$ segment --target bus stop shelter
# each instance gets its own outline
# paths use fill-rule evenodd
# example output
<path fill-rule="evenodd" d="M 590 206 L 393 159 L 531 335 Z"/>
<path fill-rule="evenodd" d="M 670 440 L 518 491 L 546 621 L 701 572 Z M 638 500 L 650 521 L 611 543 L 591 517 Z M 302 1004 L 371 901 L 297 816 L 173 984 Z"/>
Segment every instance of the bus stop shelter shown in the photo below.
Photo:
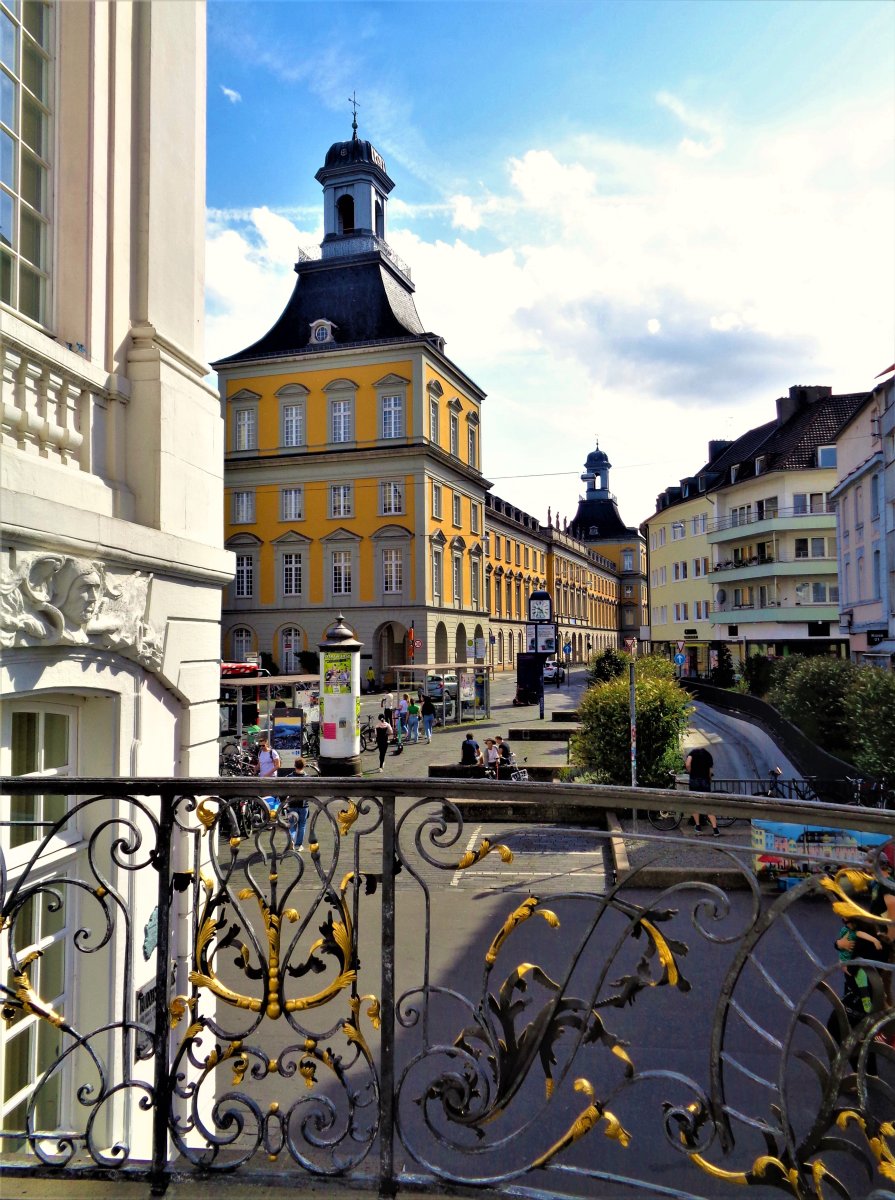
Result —
<path fill-rule="evenodd" d="M 393 667 L 396 679 L 395 690 L 398 696 L 405 693 L 423 696 L 427 692 L 426 681 L 429 676 L 453 673 L 457 676 L 457 695 L 450 698 L 455 701 L 453 714 L 449 715 L 446 690 L 442 692 L 442 697 L 431 697 L 441 714 L 442 724 L 454 723 L 459 725 L 463 720 L 490 720 L 491 706 L 491 686 L 493 678 L 493 668 L 483 663 L 471 663 L 467 661 L 448 663 L 423 663 L 397 664 Z"/>

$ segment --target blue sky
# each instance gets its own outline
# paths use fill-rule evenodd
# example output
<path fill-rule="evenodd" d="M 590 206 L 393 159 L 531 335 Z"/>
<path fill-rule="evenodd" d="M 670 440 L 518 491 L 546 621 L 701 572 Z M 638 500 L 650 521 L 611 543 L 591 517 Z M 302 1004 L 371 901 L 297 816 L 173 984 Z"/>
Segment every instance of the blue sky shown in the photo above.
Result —
<path fill-rule="evenodd" d="M 389 204 L 389 241 L 412 269 L 421 321 L 447 339 L 447 352 L 488 394 L 484 410 L 483 467 L 499 494 L 544 520 L 548 504 L 563 516 L 574 515 L 584 460 L 598 435 L 614 466 L 610 481 L 626 521 L 638 523 L 653 511 L 656 493 L 703 464 L 708 438 L 733 436 L 773 416 L 773 399 L 795 383 L 830 383 L 838 391 L 864 390 L 892 360 L 895 323 L 895 5 L 867 0 L 559 3 L 245 3 L 211 0 L 208 5 L 208 356 L 211 360 L 249 344 L 269 328 L 291 294 L 296 246 L 315 246 L 322 237 L 321 191 L 314 177 L 331 142 L 350 136 L 350 94 L 357 91 L 359 132 L 381 151 L 396 185 Z"/>

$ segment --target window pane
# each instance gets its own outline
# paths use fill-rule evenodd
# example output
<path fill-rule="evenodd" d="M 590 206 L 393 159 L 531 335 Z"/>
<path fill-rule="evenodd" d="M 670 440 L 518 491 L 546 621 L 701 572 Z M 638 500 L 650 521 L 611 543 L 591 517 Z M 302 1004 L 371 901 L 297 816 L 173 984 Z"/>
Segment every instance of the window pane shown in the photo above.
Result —
<path fill-rule="evenodd" d="M 20 251 L 24 257 L 40 269 L 44 269 L 46 265 L 45 256 L 45 228 L 44 223 L 27 209 L 23 209 L 21 213 L 20 234 Z"/>
<path fill-rule="evenodd" d="M 0 242 L 11 247 L 15 245 L 13 221 L 14 221 L 14 207 L 12 198 L 7 192 L 0 190 Z M 1 140 L 7 135 L 0 135 Z M 0 152 L 2 152 L 2 145 L 0 145 Z"/>
<path fill-rule="evenodd" d="M 29 773 L 38 770 L 38 714 L 34 712 L 13 712 L 12 717 L 12 747 L 11 772 L 13 776 Z"/>
<path fill-rule="evenodd" d="M 10 798 L 10 815 L 13 822 L 35 820 L 37 815 L 37 797 L 33 795 L 20 795 Z M 36 831 L 31 825 L 17 826 L 13 825 L 10 829 L 10 847 L 16 847 L 33 840 L 36 835 Z"/>
<path fill-rule="evenodd" d="M 0 60 L 12 70 L 15 70 L 16 50 L 16 29 L 10 18 L 0 11 Z"/>
<path fill-rule="evenodd" d="M 10 1037 L 4 1048 L 5 1065 L 4 1072 L 4 1096 L 9 1097 L 16 1094 L 32 1081 L 31 1059 L 36 1025 L 31 1024 L 15 1036 Z"/>
<path fill-rule="evenodd" d="M 39 51 L 26 40 L 23 46 L 22 61 L 22 79 L 26 87 L 39 99 L 45 102 L 47 98 L 47 66 L 46 61 Z"/>
<path fill-rule="evenodd" d="M 61 819 L 67 810 L 68 800 L 66 796 L 58 794 L 45 794 L 43 798 L 43 820 L 51 822 L 55 822 Z"/>
<path fill-rule="evenodd" d="M 40 973 L 40 983 L 39 990 L 41 997 L 49 1003 L 64 992 L 64 983 L 65 943 L 59 939 L 45 948 L 39 963 Z"/>
<path fill-rule="evenodd" d="M 43 769 L 57 768 L 68 765 L 69 760 L 69 719 L 64 713 L 50 713 L 45 714 L 44 729 L 44 754 Z"/>
<path fill-rule="evenodd" d="M 23 5 L 22 22 L 27 31 L 43 48 L 47 49 L 49 41 L 48 32 L 49 23 L 46 5 L 40 0 L 25 0 Z"/>
<path fill-rule="evenodd" d="M 37 104 L 26 95 L 23 99 L 22 126 L 22 136 L 25 142 L 41 157 L 46 157 L 46 128 L 47 124 L 45 114 Z"/>
<path fill-rule="evenodd" d="M 43 278 L 33 271 L 21 264 L 19 279 L 19 310 L 36 321 L 42 321 L 43 305 L 44 283 Z"/>
<path fill-rule="evenodd" d="M 0 120 L 11 129 L 15 131 L 15 85 L 12 79 L 4 72 L 0 71 Z"/>
<path fill-rule="evenodd" d="M 20 953 L 33 943 L 35 939 L 34 921 L 35 901 L 30 898 L 17 913 L 15 922 L 13 939 L 15 950 Z"/>

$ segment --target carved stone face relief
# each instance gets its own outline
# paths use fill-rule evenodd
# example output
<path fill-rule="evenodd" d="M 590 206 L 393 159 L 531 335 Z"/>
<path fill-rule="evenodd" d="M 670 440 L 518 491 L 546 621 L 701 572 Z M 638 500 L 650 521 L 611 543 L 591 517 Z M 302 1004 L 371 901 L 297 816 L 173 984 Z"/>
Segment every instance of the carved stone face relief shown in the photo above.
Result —
<path fill-rule="evenodd" d="M 161 665 L 162 651 L 161 638 L 147 620 L 151 576 L 140 572 L 113 571 L 100 561 L 54 553 L 34 552 L 19 555 L 15 567 L 0 572 L 0 647 L 88 645 L 122 654 L 155 671 Z"/>

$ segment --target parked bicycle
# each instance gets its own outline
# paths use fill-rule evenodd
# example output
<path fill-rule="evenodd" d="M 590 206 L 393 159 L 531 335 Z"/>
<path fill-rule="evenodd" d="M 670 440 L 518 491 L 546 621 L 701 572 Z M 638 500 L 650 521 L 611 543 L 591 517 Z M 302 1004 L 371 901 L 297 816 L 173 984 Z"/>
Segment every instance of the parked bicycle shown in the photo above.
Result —
<path fill-rule="evenodd" d="M 360 726 L 360 738 L 361 750 L 364 752 L 373 752 L 377 750 L 376 731 L 376 727 L 372 715 L 368 715 L 365 722 Z"/>
<path fill-rule="evenodd" d="M 231 777 L 238 776 L 254 776 L 257 771 L 257 755 L 251 751 L 244 750 L 235 743 L 228 743 L 222 749 L 219 759 L 219 775 Z"/>
<path fill-rule="evenodd" d="M 669 809 L 648 810 L 648 818 L 653 827 L 662 831 L 668 831 L 678 828 L 687 815 L 683 812 Z M 732 816 L 725 816 L 718 814 L 716 818 L 717 826 L 722 827 L 728 827 L 734 825 L 739 818 Z"/>

